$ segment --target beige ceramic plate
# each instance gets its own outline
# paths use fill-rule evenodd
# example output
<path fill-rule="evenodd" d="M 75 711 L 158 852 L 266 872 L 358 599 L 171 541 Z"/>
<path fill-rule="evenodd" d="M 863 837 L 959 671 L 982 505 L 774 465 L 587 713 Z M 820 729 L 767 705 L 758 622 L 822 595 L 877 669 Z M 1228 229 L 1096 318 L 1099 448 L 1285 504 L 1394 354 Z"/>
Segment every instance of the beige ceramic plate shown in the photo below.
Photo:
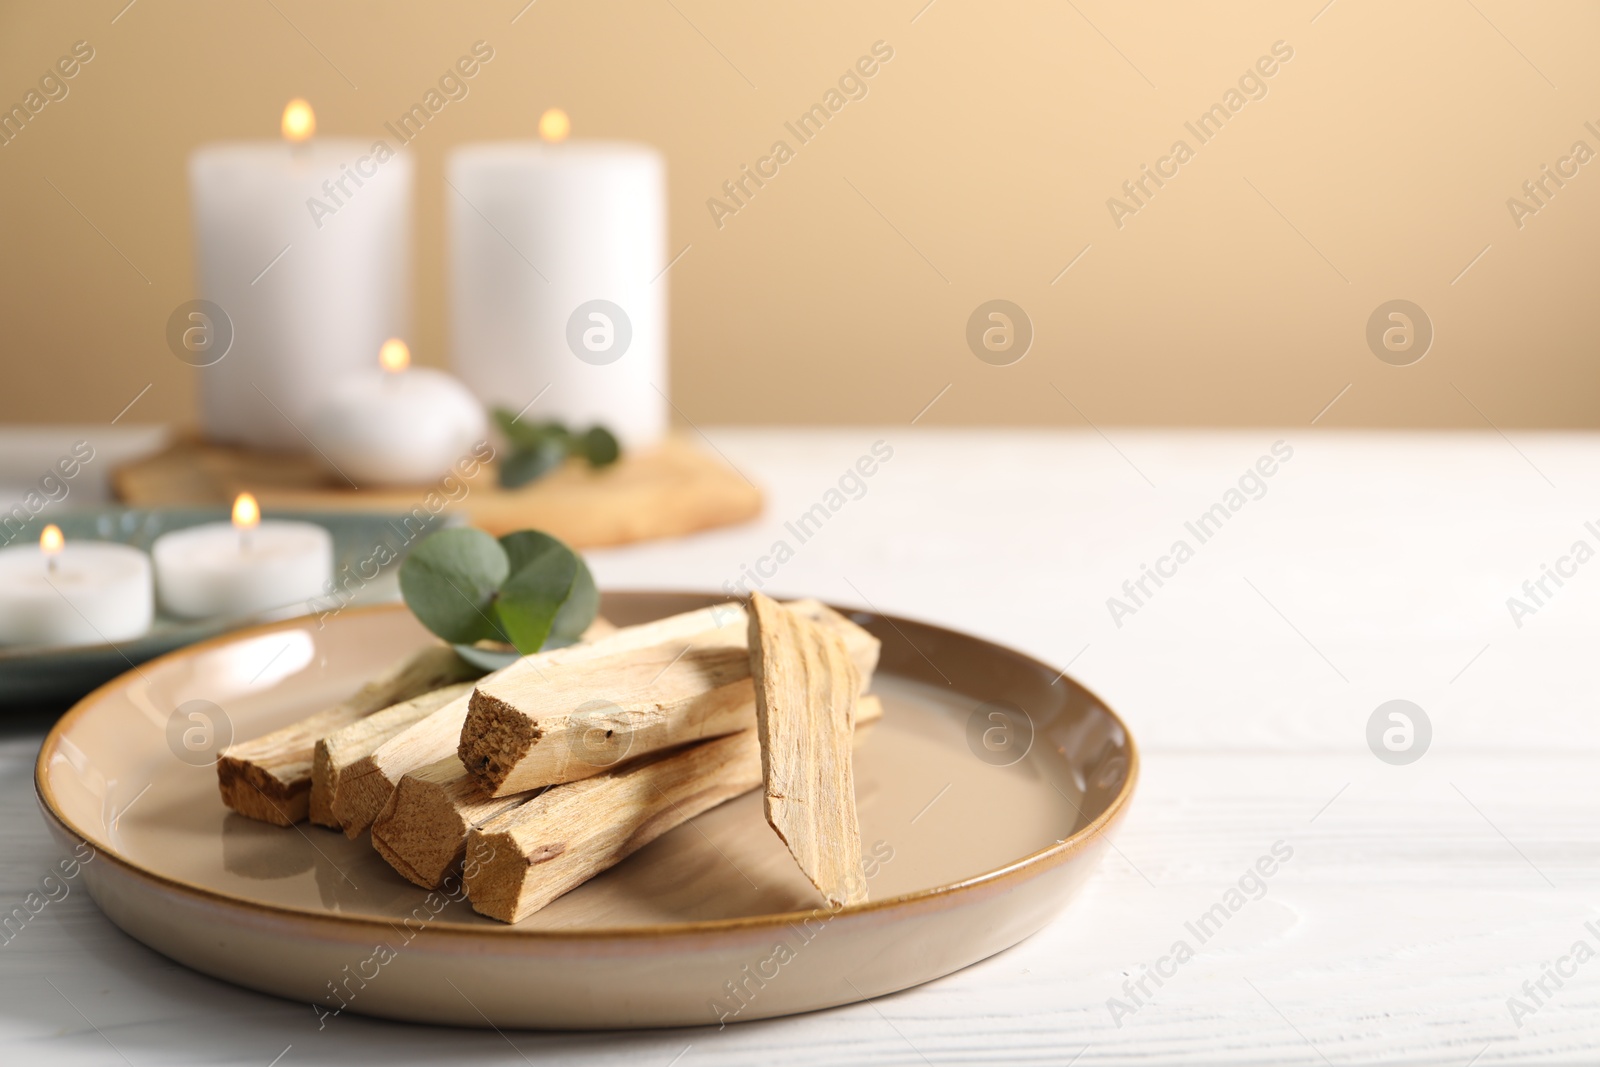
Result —
<path fill-rule="evenodd" d="M 884 642 L 874 686 L 887 711 L 857 748 L 857 791 L 871 902 L 829 914 L 764 821 L 758 793 L 703 814 L 515 927 L 483 919 L 466 902 L 419 890 L 392 872 L 368 845 L 319 828 L 277 829 L 230 814 L 219 801 L 213 767 L 182 761 L 183 731 L 205 727 L 174 708 L 203 700 L 223 708 L 237 738 L 256 736 L 339 699 L 429 637 L 402 608 L 354 609 L 326 622 L 302 619 L 234 633 L 145 664 L 83 699 L 50 733 L 39 758 L 35 780 L 48 821 L 69 848 L 86 839 L 97 852 L 79 875 L 110 920 L 150 947 L 207 974 L 318 1007 L 420 1022 L 511 1028 L 624 1028 L 740 1021 L 841 1005 L 930 981 L 1004 950 L 1037 931 L 1070 900 L 1106 848 L 1105 833 L 1125 809 L 1137 775 L 1137 750 L 1121 722 L 1093 695 L 1030 658 L 969 636 L 889 616 L 853 615 Z M 644 621 L 712 603 L 711 596 L 652 593 L 607 594 L 602 611 L 619 624 Z"/>

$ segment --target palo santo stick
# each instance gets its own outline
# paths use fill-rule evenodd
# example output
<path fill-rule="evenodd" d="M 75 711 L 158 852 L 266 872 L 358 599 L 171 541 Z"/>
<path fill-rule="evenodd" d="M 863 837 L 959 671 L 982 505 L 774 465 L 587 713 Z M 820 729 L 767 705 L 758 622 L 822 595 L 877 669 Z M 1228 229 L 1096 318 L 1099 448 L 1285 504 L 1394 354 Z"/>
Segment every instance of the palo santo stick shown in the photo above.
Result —
<path fill-rule="evenodd" d="M 751 659 L 745 633 L 733 638 L 723 629 L 715 641 L 696 639 L 685 647 L 677 642 L 576 663 L 544 674 L 486 678 L 474 689 L 457 753 L 464 766 L 480 777 L 494 796 L 509 796 L 542 786 L 574 781 L 603 772 L 619 760 L 753 727 Z M 857 682 L 863 689 L 877 663 L 880 642 L 866 631 L 818 602 L 792 604 L 785 613 L 806 620 L 819 631 L 833 631 L 855 661 Z"/>
<path fill-rule="evenodd" d="M 286 827 L 308 817 L 314 749 L 318 739 L 374 712 L 449 684 L 472 679 L 480 673 L 445 644 L 427 646 L 385 677 L 368 684 L 346 701 L 254 740 L 228 746 L 217 763 L 219 791 L 225 805 L 243 815 Z"/>
<path fill-rule="evenodd" d="M 751 596 L 749 642 L 764 785 L 764 806 L 767 819 L 808 877 L 831 906 L 864 902 L 868 893 L 861 870 L 861 850 L 854 791 L 852 741 L 861 676 L 838 635 L 787 610 L 758 591 Z"/>
<path fill-rule="evenodd" d="M 595 777 L 552 787 L 472 830 L 461 850 L 475 857 L 464 881 L 474 911 L 507 923 L 518 922 L 692 817 L 763 784 L 759 737 L 753 728 L 728 736 L 653 755 Z M 882 705 L 875 696 L 860 697 L 857 718 L 858 727 L 882 716 Z"/>
<path fill-rule="evenodd" d="M 493 796 L 509 796 L 542 786 L 594 776 L 624 758 L 696 740 L 719 736 L 753 725 L 748 654 L 744 646 L 696 648 L 675 642 L 595 659 L 517 686 L 518 703 L 510 707 L 476 689 L 459 737 L 458 759 L 481 779 Z"/>
<path fill-rule="evenodd" d="M 469 693 L 460 695 L 357 760 L 339 776 L 331 807 L 334 818 L 349 839 L 356 839 L 382 811 L 403 773 L 440 759 L 441 751 L 448 753 L 452 738 L 459 735 L 460 725 L 466 716 Z"/>
<path fill-rule="evenodd" d="M 404 775 L 381 814 L 372 825 L 372 844 L 382 857 L 407 879 L 425 888 L 437 888 L 462 858 L 469 830 L 493 817 L 527 801 L 527 796 L 495 798 L 452 756 Z"/>
<path fill-rule="evenodd" d="M 451 756 L 456 752 L 468 710 L 468 697 L 461 696 L 399 734 L 350 766 L 340 777 L 332 802 L 332 814 L 353 840 L 381 814 L 403 775 Z M 483 680 L 506 676 L 535 677 L 563 666 L 666 642 L 700 639 L 742 644 L 745 621 L 743 609 L 723 606 L 701 609 L 638 626 L 615 628 L 600 618 L 585 633 L 583 643 L 522 658 Z"/>
<path fill-rule="evenodd" d="M 453 700 L 470 693 L 472 682 L 463 682 L 430 692 L 374 713 L 319 739 L 314 750 L 308 819 L 314 824 L 336 828 L 340 825 L 333 814 L 331 805 L 341 775 L 356 761 L 368 755 L 385 742 Z"/>
<path fill-rule="evenodd" d="M 457 757 L 453 756 L 405 775 L 379 818 L 372 824 L 372 842 L 376 850 L 405 878 L 425 888 L 438 888 L 464 857 L 469 832 L 496 816 L 529 802 L 531 793 L 496 798 L 464 768 Z M 862 696 L 856 719 L 860 725 L 882 716 L 882 708 L 876 696 Z M 747 718 L 754 719 L 754 705 L 744 709 Z"/>

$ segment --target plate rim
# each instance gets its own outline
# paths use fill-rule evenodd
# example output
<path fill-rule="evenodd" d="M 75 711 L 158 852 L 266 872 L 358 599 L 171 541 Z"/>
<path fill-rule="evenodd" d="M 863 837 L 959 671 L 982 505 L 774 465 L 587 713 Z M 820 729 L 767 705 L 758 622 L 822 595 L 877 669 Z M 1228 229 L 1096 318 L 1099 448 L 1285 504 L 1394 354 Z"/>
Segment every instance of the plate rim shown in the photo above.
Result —
<path fill-rule="evenodd" d="M 955 904 L 974 893 L 1053 869 L 1080 852 L 1124 816 L 1141 773 L 1140 753 L 1134 735 L 1120 715 L 1094 692 L 1063 671 L 1057 676 L 1077 687 L 1117 724 L 1126 740 L 1128 767 L 1121 784 L 1101 814 L 1059 841 L 990 870 L 951 883 L 858 904 L 727 918 L 622 926 L 563 929 L 521 928 L 517 923 L 493 931 L 480 925 L 446 921 L 429 924 L 430 936 L 465 940 L 501 939 L 503 944 L 649 940 L 782 929 L 826 911 L 832 918 L 857 918 L 893 910 Z M 211 904 L 253 913 L 255 917 L 330 926 L 344 932 L 393 930 L 388 920 L 248 900 L 149 869 L 108 848 L 96 847 L 65 815 L 48 785 L 48 766 L 67 730 L 105 693 L 124 684 L 136 668 L 112 678 L 80 699 L 54 724 L 41 745 L 33 773 L 36 798 L 52 826 L 95 849 L 95 859 L 109 859 L 119 870 L 170 892 L 180 893 Z M 159 656 L 140 666 L 160 667 L 170 659 L 192 656 L 231 641 L 304 626 L 313 616 L 296 617 L 233 630 Z M 902 622 L 989 645 L 1055 674 L 1049 665 L 1009 646 L 933 623 L 876 611 L 866 613 L 894 624 Z M 714 598 L 720 594 L 690 590 L 616 589 L 601 594 Z M 356 606 L 342 612 L 340 618 L 405 612 L 403 603 Z M 859 607 L 828 605 L 844 613 L 862 613 Z"/>

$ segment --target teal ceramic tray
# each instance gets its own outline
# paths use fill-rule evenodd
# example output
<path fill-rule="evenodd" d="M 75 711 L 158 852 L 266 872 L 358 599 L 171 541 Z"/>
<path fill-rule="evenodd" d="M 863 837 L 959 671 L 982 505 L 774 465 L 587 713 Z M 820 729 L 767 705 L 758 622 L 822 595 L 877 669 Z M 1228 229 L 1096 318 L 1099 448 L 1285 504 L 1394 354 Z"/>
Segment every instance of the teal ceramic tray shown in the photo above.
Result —
<path fill-rule="evenodd" d="M 0 646 L 0 709 L 70 704 L 108 680 L 156 656 L 239 627 L 306 614 L 312 609 L 304 601 L 253 615 L 184 620 L 158 614 L 149 632 L 138 638 L 120 643 L 53 648 Z M 400 557 L 423 533 L 462 521 L 440 514 L 429 529 L 419 530 L 416 518 L 389 514 L 340 512 L 273 512 L 269 518 L 315 522 L 331 531 L 334 547 L 334 574 L 349 590 L 339 599 L 316 605 L 316 609 L 337 608 L 340 603 L 375 603 L 398 599 L 398 558 L 381 568 L 373 579 L 356 580 L 352 575 L 373 574 L 373 557 L 388 558 L 382 547 Z M 161 533 L 207 522 L 228 521 L 227 508 L 161 509 L 98 508 L 41 515 L 9 543 L 36 543 L 45 524 L 55 522 L 69 541 L 114 541 L 147 550 Z"/>

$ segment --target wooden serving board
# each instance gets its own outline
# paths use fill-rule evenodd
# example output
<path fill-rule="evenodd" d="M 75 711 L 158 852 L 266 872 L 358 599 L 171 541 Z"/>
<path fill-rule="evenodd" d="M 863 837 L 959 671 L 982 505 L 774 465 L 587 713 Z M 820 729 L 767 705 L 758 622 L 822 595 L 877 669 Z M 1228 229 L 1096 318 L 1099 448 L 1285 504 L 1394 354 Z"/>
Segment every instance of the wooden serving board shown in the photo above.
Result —
<path fill-rule="evenodd" d="M 119 467 L 112 475 L 112 488 L 123 503 L 136 507 L 229 505 L 239 492 L 253 492 L 264 510 L 341 510 L 406 513 L 414 509 L 463 511 L 470 523 L 496 535 L 528 528 L 540 529 L 580 549 L 677 536 L 752 519 L 762 511 L 762 494 L 739 473 L 689 442 L 672 437 L 654 449 L 627 453 L 613 466 L 596 471 L 577 460 L 529 485 L 510 491 L 499 488 L 495 464 L 486 464 L 471 478 L 406 488 L 353 489 L 325 470 L 316 457 L 251 451 L 185 440 L 160 453 Z"/>

